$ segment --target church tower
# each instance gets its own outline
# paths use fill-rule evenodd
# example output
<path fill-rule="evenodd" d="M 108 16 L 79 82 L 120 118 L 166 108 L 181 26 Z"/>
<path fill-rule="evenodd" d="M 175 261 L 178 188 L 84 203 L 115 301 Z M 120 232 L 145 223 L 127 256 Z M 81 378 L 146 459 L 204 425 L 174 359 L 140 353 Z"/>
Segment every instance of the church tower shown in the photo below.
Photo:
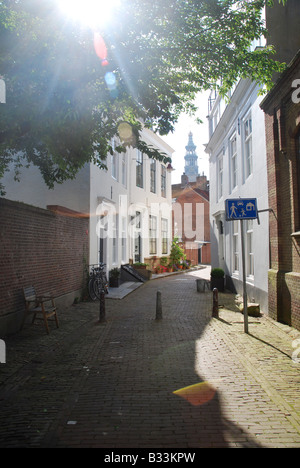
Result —
<path fill-rule="evenodd" d="M 185 174 L 188 178 L 190 183 L 191 182 L 196 182 L 196 179 L 198 175 L 198 157 L 195 151 L 196 151 L 196 147 L 193 141 L 193 135 L 190 131 L 189 136 L 188 145 L 186 146 L 185 165 Z"/>

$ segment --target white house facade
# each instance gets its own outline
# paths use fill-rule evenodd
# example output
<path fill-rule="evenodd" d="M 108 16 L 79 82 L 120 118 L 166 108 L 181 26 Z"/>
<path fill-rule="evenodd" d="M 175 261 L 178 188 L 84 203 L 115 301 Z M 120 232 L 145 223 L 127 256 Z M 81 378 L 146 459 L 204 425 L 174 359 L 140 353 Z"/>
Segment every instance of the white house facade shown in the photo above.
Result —
<path fill-rule="evenodd" d="M 247 79 L 238 82 L 227 104 L 219 95 L 210 100 L 209 125 L 209 141 L 205 150 L 209 153 L 210 169 L 210 204 L 212 268 L 221 267 L 225 270 L 227 287 L 234 290 L 241 295 L 243 291 L 243 280 L 240 221 L 226 221 L 225 210 L 225 200 L 232 198 L 256 198 L 258 211 L 260 211 L 258 220 L 244 220 L 245 258 L 245 266 L 248 300 L 260 303 L 262 311 L 267 312 L 268 298 L 269 238 L 268 217 L 268 193 L 264 115 L 259 106 L 263 96 L 258 96 L 259 90 L 257 84 Z"/>
<path fill-rule="evenodd" d="M 105 262 L 108 270 L 126 263 L 151 263 L 151 258 L 169 255 L 172 231 L 171 172 L 166 165 L 143 154 L 138 150 L 131 147 L 124 153 L 120 154 L 116 152 L 107 160 L 107 171 L 101 171 L 94 166 L 90 165 L 90 231 L 90 263 Z M 142 136 L 145 142 L 172 157 L 173 150 L 159 137 L 148 129 L 144 129 Z"/>
<path fill-rule="evenodd" d="M 56 184 L 54 190 L 49 190 L 42 178 L 38 169 L 34 167 L 23 168 L 20 175 L 21 182 L 15 182 L 13 171 L 6 173 L 2 181 L 6 191 L 5 198 L 42 208 L 52 205 L 59 205 L 71 210 L 90 215 L 89 237 L 90 241 L 88 264 L 105 262 L 107 271 L 113 268 L 131 262 L 145 262 L 154 257 L 169 254 L 172 231 L 171 171 L 166 165 L 145 155 L 133 148 L 128 148 L 126 152 L 121 154 L 115 151 L 113 155 L 107 155 L 107 170 L 100 169 L 92 163 L 85 165 L 74 180 L 69 180 L 60 185 Z M 148 129 L 143 129 L 142 139 L 172 158 L 173 149 L 158 136 Z"/>

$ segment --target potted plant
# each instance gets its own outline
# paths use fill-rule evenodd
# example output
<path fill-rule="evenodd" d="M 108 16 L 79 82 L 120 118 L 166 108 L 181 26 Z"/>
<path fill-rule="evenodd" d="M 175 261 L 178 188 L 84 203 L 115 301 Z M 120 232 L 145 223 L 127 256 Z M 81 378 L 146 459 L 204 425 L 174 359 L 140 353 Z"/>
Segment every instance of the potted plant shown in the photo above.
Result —
<path fill-rule="evenodd" d="M 120 269 L 116 267 L 111 270 L 110 269 L 109 278 L 109 283 L 110 287 L 114 287 L 115 288 L 120 286 Z"/>
<path fill-rule="evenodd" d="M 180 265 L 182 260 L 185 259 L 185 254 L 183 249 L 180 245 L 179 239 L 176 237 L 175 237 L 172 242 L 171 246 L 170 257 L 170 263 L 171 263 L 178 266 Z"/>
<path fill-rule="evenodd" d="M 161 257 L 160 261 L 160 265 L 162 269 L 162 272 L 167 272 L 168 268 L 167 269 L 168 259 L 167 257 Z"/>
<path fill-rule="evenodd" d="M 213 268 L 211 271 L 211 290 L 213 290 L 215 288 L 219 289 L 217 290 L 223 293 L 224 289 L 225 277 L 224 270 L 221 268 Z"/>
<path fill-rule="evenodd" d="M 147 269 L 145 268 L 149 265 L 146 263 L 141 262 L 137 262 L 133 264 L 133 267 L 136 269 Z"/>

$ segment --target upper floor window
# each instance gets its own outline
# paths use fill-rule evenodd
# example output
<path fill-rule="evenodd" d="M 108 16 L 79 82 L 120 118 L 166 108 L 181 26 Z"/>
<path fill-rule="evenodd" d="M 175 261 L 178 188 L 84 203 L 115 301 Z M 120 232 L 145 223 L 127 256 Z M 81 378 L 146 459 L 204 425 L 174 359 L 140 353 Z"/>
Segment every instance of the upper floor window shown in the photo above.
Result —
<path fill-rule="evenodd" d="M 237 141 L 236 134 L 234 134 L 234 135 L 230 140 L 230 148 L 231 168 L 231 188 L 234 189 L 237 185 Z"/>
<path fill-rule="evenodd" d="M 150 188 L 151 192 L 156 193 L 156 160 L 152 159 L 150 161 Z"/>
<path fill-rule="evenodd" d="M 217 183 L 217 189 L 218 201 L 223 195 L 223 154 L 224 153 L 220 154 L 217 160 Z"/>
<path fill-rule="evenodd" d="M 166 167 L 162 165 L 161 168 L 161 195 L 164 197 L 166 197 Z"/>
<path fill-rule="evenodd" d="M 219 122 L 220 118 L 220 109 L 218 104 L 212 116 L 211 121 L 211 129 L 212 133 L 214 132 Z"/>
<path fill-rule="evenodd" d="M 245 168 L 245 177 L 247 178 L 251 173 L 252 175 L 253 168 L 253 164 L 252 143 L 252 121 L 251 114 L 250 114 L 245 118 L 244 123 L 244 146 Z"/>
<path fill-rule="evenodd" d="M 142 188 L 143 188 L 143 155 L 141 151 L 137 150 L 136 165 L 136 186 Z"/>

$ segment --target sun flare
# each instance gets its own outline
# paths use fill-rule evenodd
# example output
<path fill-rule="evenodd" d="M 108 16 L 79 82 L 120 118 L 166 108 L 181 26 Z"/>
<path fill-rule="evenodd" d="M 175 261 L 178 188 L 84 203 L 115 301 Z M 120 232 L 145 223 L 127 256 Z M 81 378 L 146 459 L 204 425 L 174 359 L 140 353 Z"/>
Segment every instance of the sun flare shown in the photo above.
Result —
<path fill-rule="evenodd" d="M 120 0 L 58 0 L 59 6 L 63 13 L 74 21 L 75 21 L 90 27 L 95 28 L 98 26 L 103 26 L 109 22 L 113 15 L 116 8 L 120 3 Z"/>

